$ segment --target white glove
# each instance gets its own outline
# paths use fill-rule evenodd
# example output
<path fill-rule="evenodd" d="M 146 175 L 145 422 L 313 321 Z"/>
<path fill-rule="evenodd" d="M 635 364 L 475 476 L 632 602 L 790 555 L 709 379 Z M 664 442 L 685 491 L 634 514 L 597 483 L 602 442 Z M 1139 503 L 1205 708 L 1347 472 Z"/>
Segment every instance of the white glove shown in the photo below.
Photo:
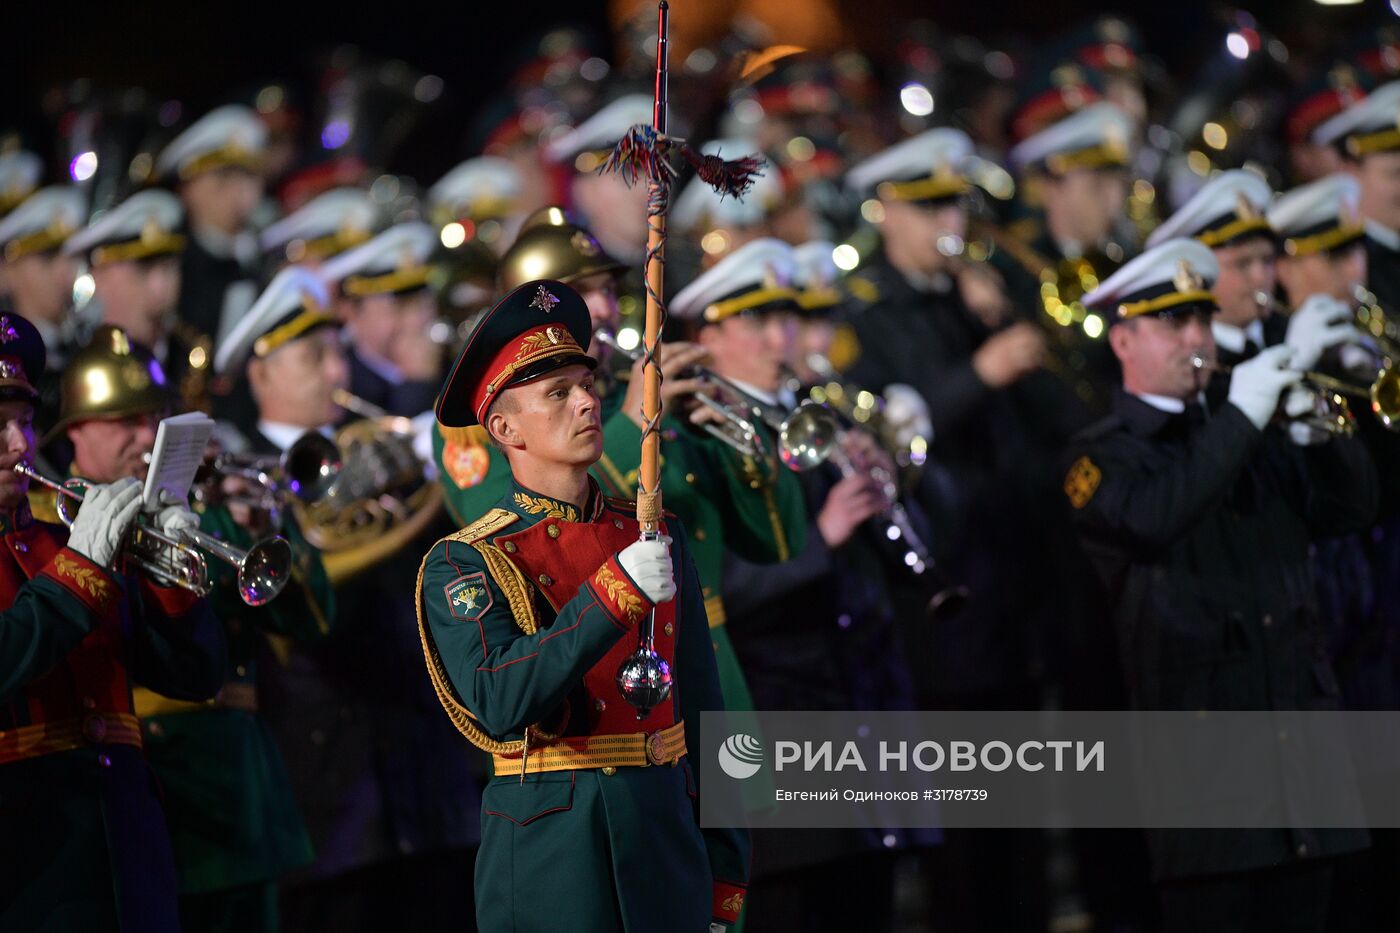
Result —
<path fill-rule="evenodd" d="M 618 562 L 652 603 L 662 603 L 671 600 L 676 595 L 676 589 L 669 550 L 671 537 L 662 536 L 655 540 L 650 541 L 638 540 L 618 553 Z"/>
<path fill-rule="evenodd" d="M 83 503 L 70 531 L 68 547 L 99 566 L 110 569 L 126 534 L 141 507 L 142 482 L 128 476 L 111 484 L 90 487 L 85 494 Z"/>
<path fill-rule="evenodd" d="M 1300 372 L 1290 368 L 1294 349 L 1287 343 L 1264 350 L 1253 358 L 1233 367 L 1227 400 L 1241 410 L 1260 431 L 1267 425 L 1277 407 L 1281 391 L 1287 386 L 1297 384 L 1302 376 Z"/>
<path fill-rule="evenodd" d="M 433 454 L 433 440 L 436 429 L 436 414 L 432 409 L 411 418 L 412 447 L 420 462 L 424 464 L 425 479 L 430 483 L 436 480 L 436 459 Z"/>
<path fill-rule="evenodd" d="M 1295 349 L 1293 368 L 1304 370 L 1314 367 L 1325 350 L 1346 343 L 1358 342 L 1362 335 L 1354 324 L 1352 313 L 1346 304 L 1327 295 L 1315 294 L 1306 299 L 1290 317 L 1286 334 L 1286 343 Z"/>
<path fill-rule="evenodd" d="M 891 383 L 885 387 L 883 394 L 885 401 L 884 417 L 895 429 L 895 441 L 902 447 L 908 445 L 915 436 L 921 436 L 928 441 L 933 441 L 933 430 L 928 406 L 922 395 L 910 385 L 899 383 Z"/>
<path fill-rule="evenodd" d="M 181 504 L 172 504 L 164 507 L 158 512 L 156 522 L 160 530 L 166 534 L 176 537 L 180 537 L 183 531 L 199 529 L 199 518 L 188 506 Z"/>
<path fill-rule="evenodd" d="M 1284 412 L 1290 419 L 1297 419 L 1301 416 L 1315 413 L 1317 397 L 1312 391 L 1300 386 L 1292 386 L 1285 395 Z M 1288 427 L 1288 434 L 1292 442 L 1299 446 L 1312 446 L 1327 442 L 1331 436 L 1328 432 L 1310 424 L 1297 420 L 1290 420 Z"/>

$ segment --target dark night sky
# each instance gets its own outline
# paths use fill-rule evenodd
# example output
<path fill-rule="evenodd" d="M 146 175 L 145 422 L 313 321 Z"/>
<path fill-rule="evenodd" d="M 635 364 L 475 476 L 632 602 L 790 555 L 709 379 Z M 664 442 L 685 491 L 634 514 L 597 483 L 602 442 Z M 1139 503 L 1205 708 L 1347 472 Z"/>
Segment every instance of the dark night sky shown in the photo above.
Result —
<path fill-rule="evenodd" d="M 443 168 L 469 153 L 469 125 L 483 103 L 499 89 L 511 63 L 544 26 L 568 22 L 591 31 L 608 51 L 605 0 L 527 0 L 494 4 L 384 0 L 375 4 L 296 0 L 219 3 L 206 0 L 146 0 L 142 2 L 56 3 L 51 0 L 16 0 L 7 12 L 5 52 L 0 55 L 0 81 L 11 91 L 0 99 L 0 131 L 14 126 L 26 131 L 26 143 L 43 148 L 48 142 L 37 102 L 44 88 L 83 75 L 101 86 L 142 86 L 161 97 L 179 97 L 196 114 L 274 77 L 307 83 L 318 54 L 342 43 L 353 43 L 378 56 L 397 57 L 444 79 L 446 91 L 415 140 L 418 150 L 432 150 L 435 165 L 401 166 L 400 170 Z M 998 0 L 956 4 L 947 0 L 838 0 L 861 30 L 851 37 L 877 57 L 897 39 L 899 24 L 914 16 L 927 17 L 952 32 L 967 32 L 990 39 L 1013 33 L 1034 42 L 1100 11 L 1119 10 L 1138 20 L 1150 49 L 1172 66 L 1199 53 L 1201 33 L 1229 7 L 1206 0 L 1177 0 L 1171 3 Z M 1310 0 L 1259 0 L 1251 6 L 1263 25 L 1303 52 L 1322 37 L 1341 33 L 1387 13 L 1387 0 L 1370 0 L 1357 7 L 1325 8 Z M 677 5 L 706 0 L 672 0 Z"/>

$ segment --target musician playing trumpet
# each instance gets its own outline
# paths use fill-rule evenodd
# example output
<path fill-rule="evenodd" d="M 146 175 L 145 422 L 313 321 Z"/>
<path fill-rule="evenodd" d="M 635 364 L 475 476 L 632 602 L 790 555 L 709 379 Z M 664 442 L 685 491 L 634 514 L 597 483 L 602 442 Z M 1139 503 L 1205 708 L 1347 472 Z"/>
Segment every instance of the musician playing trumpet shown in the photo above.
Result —
<path fill-rule="evenodd" d="M 128 476 L 91 488 L 71 530 L 32 518 L 26 497 L 29 480 L 14 471 L 16 465 L 30 466 L 36 449 L 32 418 L 36 396 L 29 375 L 43 373 L 45 351 L 39 332 L 25 318 L 0 315 L 0 521 L 4 537 L 0 654 L 0 831 L 7 840 L 53 841 L 40 858 L 30 844 L 6 844 L 0 857 L 6 887 L 0 898 L 0 929 L 42 929 L 59 917 L 69 929 L 178 931 L 175 869 L 165 822 L 142 751 L 143 739 L 132 704 L 131 683 L 136 679 L 165 695 L 192 702 L 208 698 L 218 691 L 226 659 L 223 634 L 205 602 L 187 589 L 159 587 L 147 579 L 125 579 L 118 570 L 123 542 L 140 509 L 141 484 Z M 174 506 L 152 521 L 173 532 L 189 521 L 188 510 Z"/>
<path fill-rule="evenodd" d="M 1391 635 L 1400 620 L 1400 435 L 1384 427 L 1371 412 L 1357 410 L 1357 431 L 1376 463 L 1380 486 L 1380 504 L 1377 524 L 1358 535 L 1321 543 L 1317 549 L 1319 592 L 1336 624 L 1338 674 L 1343 695 L 1351 709 L 1400 710 L 1400 687 L 1391 673 L 1400 662 L 1400 649 Z M 1348 381 L 1368 383 L 1377 376 L 1378 354 L 1359 345 L 1354 289 L 1363 282 L 1384 283 L 1394 268 L 1371 269 L 1372 261 L 1384 261 L 1383 250 L 1365 240 L 1365 188 L 1351 174 L 1337 174 L 1281 194 L 1269 216 L 1285 245 L 1278 267 L 1288 303 L 1297 308 L 1289 322 L 1289 343 L 1311 317 L 1314 333 L 1336 335 L 1324 349 L 1338 349 L 1312 354 L 1313 364 L 1348 377 Z M 1400 909 L 1370 879 L 1388 877 L 1400 870 L 1400 838 L 1393 831 L 1377 830 L 1371 851 L 1343 876 L 1344 888 L 1337 893 L 1339 925 L 1380 929 L 1400 922 Z M 1392 755 L 1364 779 L 1386 793 L 1400 772 L 1400 755 Z M 1395 152 L 1379 152 L 1363 157 L 1371 172 L 1396 158 Z M 1388 85 L 1387 100 L 1395 100 L 1395 85 Z M 1374 742 L 1360 735 L 1356 739 L 1371 748 Z"/>
<path fill-rule="evenodd" d="M 286 773 L 317 859 L 282 884 L 282 920 L 287 928 L 413 925 L 436 929 L 449 899 L 434 893 L 458 884 L 478 835 L 476 775 L 452 728 L 437 715 L 431 691 L 421 676 L 412 592 L 391 582 L 413 579 L 421 552 L 442 532 L 437 498 L 401 521 L 377 529 L 370 540 L 351 523 L 322 518 L 315 507 L 295 512 L 306 536 L 322 542 L 313 591 L 331 607 L 325 579 L 334 590 L 335 620 L 328 636 L 317 640 L 294 637 L 320 626 L 315 614 L 302 609 L 302 627 L 289 639 L 269 639 L 273 650 L 260 652 L 258 678 L 260 714 L 285 757 Z M 258 412 L 250 453 L 279 458 L 309 431 L 335 438 L 345 414 L 335 400 L 352 378 L 338 324 L 322 277 L 301 266 L 280 270 L 221 346 L 214 362 L 220 376 L 246 379 Z M 340 480 L 350 476 L 355 492 L 321 504 L 344 508 L 346 516 L 402 491 L 364 489 L 366 463 L 342 444 Z M 343 427 L 366 426 L 363 448 L 378 451 L 377 422 L 352 421 Z M 407 891 L 409 873 L 398 868 L 412 856 L 414 896 Z M 383 905 L 393 905 L 395 920 L 382 918 Z"/>
<path fill-rule="evenodd" d="M 807 525 L 804 545 L 777 567 L 758 565 L 731 554 L 725 558 L 722 593 L 732 617 L 732 639 L 759 709 L 907 709 L 913 706 L 911 679 L 901 638 L 913 626 L 895 627 L 908 569 L 888 539 L 876 521 L 893 503 L 881 476 L 893 479 L 894 462 L 864 429 L 844 429 L 837 443 L 849 469 L 819 468 L 793 474 L 802 489 Z M 791 410 L 796 403 L 781 379 L 803 323 L 824 316 L 834 302 L 819 309 L 818 293 L 792 247 L 767 237 L 749 243 L 719 261 L 672 300 L 671 313 L 697 323 L 699 343 L 712 351 L 715 371 L 778 410 Z M 799 835 L 756 830 L 748 923 L 753 928 L 890 930 L 894 863 L 911 841 L 927 841 L 929 835 L 895 831 L 865 833 L 813 829 Z M 870 895 L 852 902 L 834 902 L 819 893 L 841 883 L 854 883 Z M 810 906 L 811 913 L 791 913 L 798 904 Z"/>
<path fill-rule="evenodd" d="M 1216 310 L 1210 287 L 1217 271 L 1213 253 L 1198 241 L 1181 238 L 1160 243 L 1123 267 L 1085 298 L 1087 305 L 1112 319 L 1109 341 L 1124 370 L 1112 415 L 1082 433 L 1070 446 L 1061 488 L 1083 546 L 1105 587 L 1133 708 L 1153 710 L 1268 710 L 1340 708 L 1337 682 L 1328 658 L 1308 551 L 1311 540 L 1361 529 L 1373 519 L 1377 475 L 1364 448 L 1356 439 L 1336 438 L 1305 446 L 1271 425 L 1284 391 L 1300 382 L 1292 346 L 1274 346 L 1233 368 L 1225 403 L 1206 407 L 1204 375 L 1190 360 L 1215 354 L 1208 317 Z M 1364 831 L 1317 829 L 1238 830 L 1153 830 L 1148 836 L 1163 905 L 1163 930 L 1206 929 L 1221 903 L 1237 904 L 1240 924 L 1249 929 L 1322 930 L 1325 923 L 1334 856 L 1365 848 Z M 1281 785 L 1259 788 L 1259 807 L 1273 807 L 1299 790 L 1289 758 L 1299 750 L 1268 729 L 1247 739 L 1240 752 L 1280 763 Z M 1326 793 L 1355 794 L 1355 786 L 1337 786 Z M 1241 766 L 1227 757 L 1218 768 Z"/>
<path fill-rule="evenodd" d="M 290 515 L 282 515 L 274 528 L 265 512 L 206 497 L 198 514 L 183 506 L 171 507 L 164 527 L 178 535 L 181 528 L 197 527 L 243 549 L 275 530 L 292 542 L 294 560 L 289 585 L 265 607 L 253 608 L 240 599 L 234 567 L 220 561 L 207 561 L 213 590 L 208 600 L 228 640 L 228 658 L 219 672 L 217 697 L 205 703 L 163 697 L 142 683 L 133 696 L 148 759 L 162 786 L 178 875 L 182 924 L 185 930 L 215 929 L 231 924 L 241 929 L 267 930 L 275 918 L 275 878 L 311 860 L 311 847 L 285 775 L 282 757 L 258 713 L 255 654 L 265 632 L 307 641 L 325 635 L 332 612 L 332 597 L 318 553 L 304 539 Z M 160 419 L 169 413 L 173 395 L 158 362 L 119 328 L 104 325 L 73 359 L 63 374 L 60 420 L 53 433 L 66 435 L 73 448 L 73 475 L 101 483 L 144 479 Z M 207 804 L 212 798 L 222 802 L 214 813 Z M 213 485 L 211 493 L 239 492 Z"/>
<path fill-rule="evenodd" d="M 1274 196 L 1272 190 L 1263 177 L 1245 169 L 1224 170 L 1205 184 L 1181 207 L 1157 227 L 1147 241 L 1148 248 L 1177 237 L 1194 237 L 1213 251 L 1220 271 L 1212 290 L 1219 307 L 1210 322 L 1220 364 L 1233 365 L 1257 354 L 1263 347 L 1281 342 L 1287 322 L 1286 316 L 1273 314 L 1278 243 L 1266 215 Z"/>

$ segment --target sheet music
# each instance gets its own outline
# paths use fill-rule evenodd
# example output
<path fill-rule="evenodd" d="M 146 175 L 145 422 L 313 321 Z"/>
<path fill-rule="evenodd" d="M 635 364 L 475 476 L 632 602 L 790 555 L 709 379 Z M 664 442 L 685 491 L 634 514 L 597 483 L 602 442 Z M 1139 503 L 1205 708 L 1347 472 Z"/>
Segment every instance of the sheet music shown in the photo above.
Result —
<path fill-rule="evenodd" d="M 144 505 L 147 510 L 160 508 L 162 491 L 167 494 L 167 501 L 186 502 L 194 476 L 204 457 L 206 446 L 214 426 L 213 420 L 201 412 L 190 412 L 163 419 L 159 425 L 144 491 Z"/>

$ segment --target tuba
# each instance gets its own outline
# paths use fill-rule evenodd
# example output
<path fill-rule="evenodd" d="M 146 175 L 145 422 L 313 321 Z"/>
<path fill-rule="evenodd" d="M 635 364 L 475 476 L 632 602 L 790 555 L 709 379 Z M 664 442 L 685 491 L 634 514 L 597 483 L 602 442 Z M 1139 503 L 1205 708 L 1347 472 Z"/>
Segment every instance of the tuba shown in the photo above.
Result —
<path fill-rule="evenodd" d="M 337 404 L 359 417 L 336 430 L 334 441 L 340 462 L 321 471 L 325 475 L 334 475 L 313 501 L 294 501 L 297 518 L 308 541 L 320 550 L 331 583 L 342 583 L 392 555 L 428 527 L 441 510 L 443 498 L 442 486 L 431 480 L 428 466 L 414 450 L 411 419 L 391 415 L 346 391 L 337 388 L 333 397 Z"/>

